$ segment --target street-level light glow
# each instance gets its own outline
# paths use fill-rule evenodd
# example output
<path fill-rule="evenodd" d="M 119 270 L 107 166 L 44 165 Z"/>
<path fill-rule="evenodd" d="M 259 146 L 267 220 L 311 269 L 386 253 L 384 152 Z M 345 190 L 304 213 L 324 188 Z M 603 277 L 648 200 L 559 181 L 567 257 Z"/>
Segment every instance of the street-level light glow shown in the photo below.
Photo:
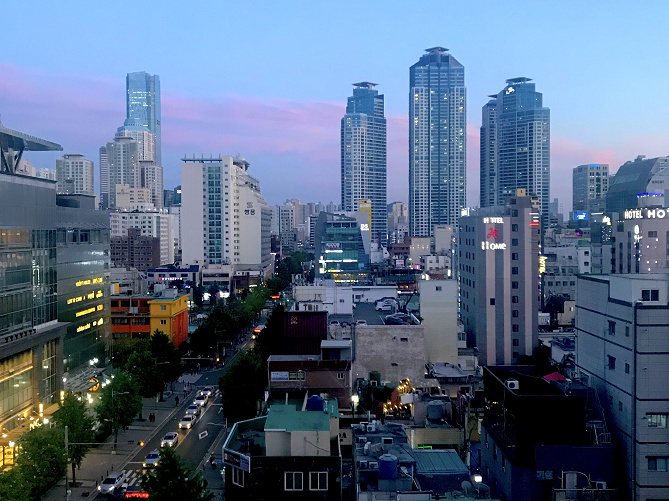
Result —
<path fill-rule="evenodd" d="M 475 483 L 481 483 L 483 479 L 481 474 L 474 474 L 473 479 Z"/>
<path fill-rule="evenodd" d="M 351 396 L 351 401 L 355 404 L 357 404 L 359 401 L 359 396 L 356 394 Z"/>

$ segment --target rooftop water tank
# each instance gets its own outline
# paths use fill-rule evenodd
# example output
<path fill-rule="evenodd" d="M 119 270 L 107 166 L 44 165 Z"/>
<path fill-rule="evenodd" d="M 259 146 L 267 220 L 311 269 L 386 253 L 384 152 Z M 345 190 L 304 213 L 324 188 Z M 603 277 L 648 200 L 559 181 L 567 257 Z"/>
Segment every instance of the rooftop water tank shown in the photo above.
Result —
<path fill-rule="evenodd" d="M 384 454 L 379 457 L 379 479 L 383 479 L 388 480 L 395 479 L 397 476 L 398 459 L 395 455 L 389 454 Z"/>
<path fill-rule="evenodd" d="M 317 395 L 311 395 L 307 400 L 306 411 L 324 411 L 325 407 L 325 401 L 321 396 Z"/>
<path fill-rule="evenodd" d="M 436 421 L 443 418 L 445 414 L 444 408 L 441 402 L 435 401 L 430 401 L 427 406 L 427 419 Z"/>

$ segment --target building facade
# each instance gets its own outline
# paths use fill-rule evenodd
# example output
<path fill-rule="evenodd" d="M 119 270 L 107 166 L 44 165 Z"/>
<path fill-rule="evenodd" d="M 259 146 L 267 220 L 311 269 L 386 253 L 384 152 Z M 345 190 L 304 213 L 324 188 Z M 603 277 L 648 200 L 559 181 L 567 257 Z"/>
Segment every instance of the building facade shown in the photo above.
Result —
<path fill-rule="evenodd" d="M 316 277 L 330 279 L 343 283 L 350 283 L 365 282 L 368 277 L 369 254 L 365 250 L 363 231 L 359 222 L 356 218 L 337 214 L 322 212 L 319 216 L 315 229 L 314 247 L 315 251 L 315 256 L 318 261 L 316 269 Z M 366 244 L 369 246 L 369 239 Z"/>
<path fill-rule="evenodd" d="M 609 164 L 584 164 L 573 169 L 573 211 L 575 214 L 580 211 L 593 212 L 604 212 L 606 209 L 606 194 L 608 190 L 609 182 Z"/>
<path fill-rule="evenodd" d="M 66 154 L 60 159 L 56 159 L 57 193 L 80 194 L 95 195 L 94 180 L 94 167 L 93 162 L 87 159 L 83 155 L 77 154 Z"/>
<path fill-rule="evenodd" d="M 468 346 L 476 346 L 480 353 L 481 365 L 503 365 L 519 363 L 521 355 L 531 355 L 538 344 L 537 329 L 539 300 L 539 248 L 540 216 L 530 197 L 510 197 L 507 206 L 481 209 L 473 215 L 462 217 L 458 236 L 458 255 L 461 302 L 461 315 L 467 337 Z"/>
<path fill-rule="evenodd" d="M 466 94 L 464 66 L 460 63 L 442 47 L 432 47 L 410 69 L 409 136 L 409 231 L 411 236 L 431 236 L 434 224 L 447 224 L 457 226 L 461 210 L 466 204 Z"/>
<path fill-rule="evenodd" d="M 596 390 L 603 405 L 612 440 L 616 447 L 615 470 L 621 490 L 621 499 L 642 501 L 666 498 L 669 487 L 669 426 L 669 387 L 666 383 L 669 360 L 669 277 L 665 272 L 651 274 L 578 276 L 576 307 L 576 368 L 581 378 Z"/>
<path fill-rule="evenodd" d="M 223 156 L 214 158 L 201 158 L 183 159 L 181 167 L 182 181 L 182 197 L 181 218 L 186 223 L 181 227 L 182 247 L 182 263 L 187 264 L 231 264 L 238 268 L 261 269 L 271 263 L 270 238 L 271 212 L 261 194 L 259 181 L 248 173 L 249 163 L 239 157 Z"/>
<path fill-rule="evenodd" d="M 619 167 L 616 173 L 609 181 L 609 188 L 606 194 L 606 212 L 623 214 L 625 210 L 638 207 L 638 195 L 650 194 L 662 196 L 660 203 L 664 205 L 664 194 L 669 185 L 669 157 L 661 157 L 646 159 L 644 155 L 640 155 L 633 161 L 629 161 Z"/>
<path fill-rule="evenodd" d="M 136 228 L 128 228 L 127 236 L 116 236 L 111 239 L 111 262 L 114 267 L 135 268 L 141 272 L 160 266 L 160 239 L 155 237 L 143 236 L 140 229 Z"/>
<path fill-rule="evenodd" d="M 527 193 L 538 196 L 540 202 L 543 227 L 547 227 L 550 197 L 550 110 L 543 106 L 542 94 L 535 91 L 535 84 L 528 78 L 521 77 L 507 80 L 507 84 L 497 95 L 494 100 L 487 103 L 483 109 L 485 133 L 485 139 L 482 135 L 481 150 L 482 170 L 481 181 L 481 207 L 505 204 L 509 198 L 514 197 L 517 189 L 525 189 Z"/>
<path fill-rule="evenodd" d="M 372 87 L 376 85 L 367 81 L 354 84 L 353 96 L 349 97 L 345 115 L 341 121 L 341 202 L 343 211 L 359 211 L 361 199 L 371 200 L 371 230 L 372 240 L 385 243 L 387 239 L 386 198 L 386 120 L 384 114 L 384 96 Z"/>
<path fill-rule="evenodd" d="M 104 153 L 101 148 L 101 195 L 103 199 L 108 199 L 108 208 L 116 208 L 116 197 L 115 186 L 125 184 L 133 188 L 137 188 L 141 187 L 141 180 L 139 166 L 139 144 L 130 137 L 116 135 L 114 141 L 108 143 L 104 148 Z M 107 192 L 102 192 L 103 184 L 107 188 Z"/>
<path fill-rule="evenodd" d="M 160 242 L 160 264 L 162 265 L 174 263 L 174 233 L 173 216 L 167 213 L 163 210 L 159 211 L 137 211 L 116 211 L 109 214 L 112 238 L 120 237 L 123 238 L 127 237 L 129 228 L 136 228 L 141 230 L 141 235 L 147 237 L 159 238 Z"/>

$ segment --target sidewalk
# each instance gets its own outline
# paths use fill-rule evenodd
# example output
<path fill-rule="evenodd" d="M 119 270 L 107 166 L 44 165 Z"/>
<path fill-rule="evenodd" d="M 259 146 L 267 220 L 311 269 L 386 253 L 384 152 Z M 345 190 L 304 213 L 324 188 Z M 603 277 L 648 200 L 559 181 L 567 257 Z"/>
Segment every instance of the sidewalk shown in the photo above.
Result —
<path fill-rule="evenodd" d="M 113 450 L 114 434 L 110 436 L 106 443 L 90 449 L 76 474 L 76 479 L 80 486 L 71 488 L 71 501 L 89 500 L 97 495 L 97 486 L 110 472 L 123 470 L 130 458 L 141 448 L 137 443 L 141 440 L 147 442 L 152 438 L 168 419 L 176 412 L 175 395 L 183 399 L 184 383 L 194 384 L 200 379 L 201 374 L 190 375 L 186 372 L 174 386 L 174 393 L 165 392 L 163 402 L 156 402 L 155 398 L 143 399 L 142 417 L 143 421 L 135 421 L 127 430 L 119 432 L 116 450 Z M 41 501 L 64 501 L 65 497 L 65 481 L 63 479 L 43 497 Z M 148 418 L 149 413 L 155 413 L 156 419 L 154 423 L 149 423 Z M 68 481 L 72 481 L 71 465 L 68 465 Z"/>

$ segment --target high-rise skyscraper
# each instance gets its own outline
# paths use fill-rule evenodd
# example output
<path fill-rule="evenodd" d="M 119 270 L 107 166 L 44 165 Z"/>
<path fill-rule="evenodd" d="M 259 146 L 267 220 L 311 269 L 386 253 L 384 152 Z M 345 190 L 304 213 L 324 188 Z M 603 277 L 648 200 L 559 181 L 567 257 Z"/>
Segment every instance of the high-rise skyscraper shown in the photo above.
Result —
<path fill-rule="evenodd" d="M 65 154 L 62 158 L 56 160 L 57 189 L 58 193 L 94 195 L 94 169 L 93 162 L 87 159 L 83 155 L 77 154 Z"/>
<path fill-rule="evenodd" d="M 521 77 L 507 80 L 507 85 L 490 101 L 483 107 L 483 121 L 481 141 L 481 207 L 503 205 L 511 198 L 515 196 L 517 189 L 526 189 L 528 194 L 536 195 L 540 201 L 543 227 L 547 227 L 549 211 L 550 191 L 550 110 L 542 105 L 542 94 L 535 91 L 535 84 L 529 78 Z"/>
<path fill-rule="evenodd" d="M 606 208 L 606 196 L 609 184 L 609 164 L 588 164 L 581 165 L 573 169 L 573 212 L 581 211 L 598 212 L 604 212 Z"/>
<path fill-rule="evenodd" d="M 105 159 L 103 164 L 102 158 L 103 154 L 101 148 L 101 178 L 107 176 L 104 181 L 101 179 L 101 191 L 103 182 L 107 185 L 108 190 L 107 193 L 102 192 L 101 194 L 103 201 L 107 199 L 109 208 L 116 208 L 116 185 L 126 184 L 133 188 L 137 188 L 142 187 L 141 180 L 141 174 L 139 166 L 139 143 L 130 137 L 117 135 L 113 142 L 107 143 L 104 150 Z"/>
<path fill-rule="evenodd" d="M 154 160 L 158 165 L 162 165 L 161 144 L 161 112 L 160 81 L 158 75 L 151 75 L 145 72 L 127 73 L 126 82 L 126 101 L 127 115 L 122 129 L 130 131 L 146 130 L 153 135 L 153 142 Z"/>
<path fill-rule="evenodd" d="M 435 224 L 447 224 L 456 226 L 461 210 L 466 205 L 466 91 L 464 75 L 464 66 L 460 63 L 442 47 L 432 47 L 410 68 L 409 141 L 409 227 L 411 236 L 431 236 Z"/>
<path fill-rule="evenodd" d="M 341 121 L 341 195 L 342 209 L 346 211 L 358 211 L 360 200 L 367 199 L 371 201 L 372 218 L 371 223 L 371 234 L 374 241 L 380 241 L 385 244 L 387 240 L 386 184 L 386 120 L 384 116 L 384 97 L 372 88 L 377 85 L 369 82 L 354 83 L 353 96 L 349 97 L 345 114 Z"/>
<path fill-rule="evenodd" d="M 480 207 L 496 206 L 499 205 L 498 191 L 496 174 L 497 170 L 497 152 L 496 148 L 497 140 L 497 116 L 496 95 L 489 95 L 492 99 L 482 107 L 482 125 L 480 129 Z"/>

